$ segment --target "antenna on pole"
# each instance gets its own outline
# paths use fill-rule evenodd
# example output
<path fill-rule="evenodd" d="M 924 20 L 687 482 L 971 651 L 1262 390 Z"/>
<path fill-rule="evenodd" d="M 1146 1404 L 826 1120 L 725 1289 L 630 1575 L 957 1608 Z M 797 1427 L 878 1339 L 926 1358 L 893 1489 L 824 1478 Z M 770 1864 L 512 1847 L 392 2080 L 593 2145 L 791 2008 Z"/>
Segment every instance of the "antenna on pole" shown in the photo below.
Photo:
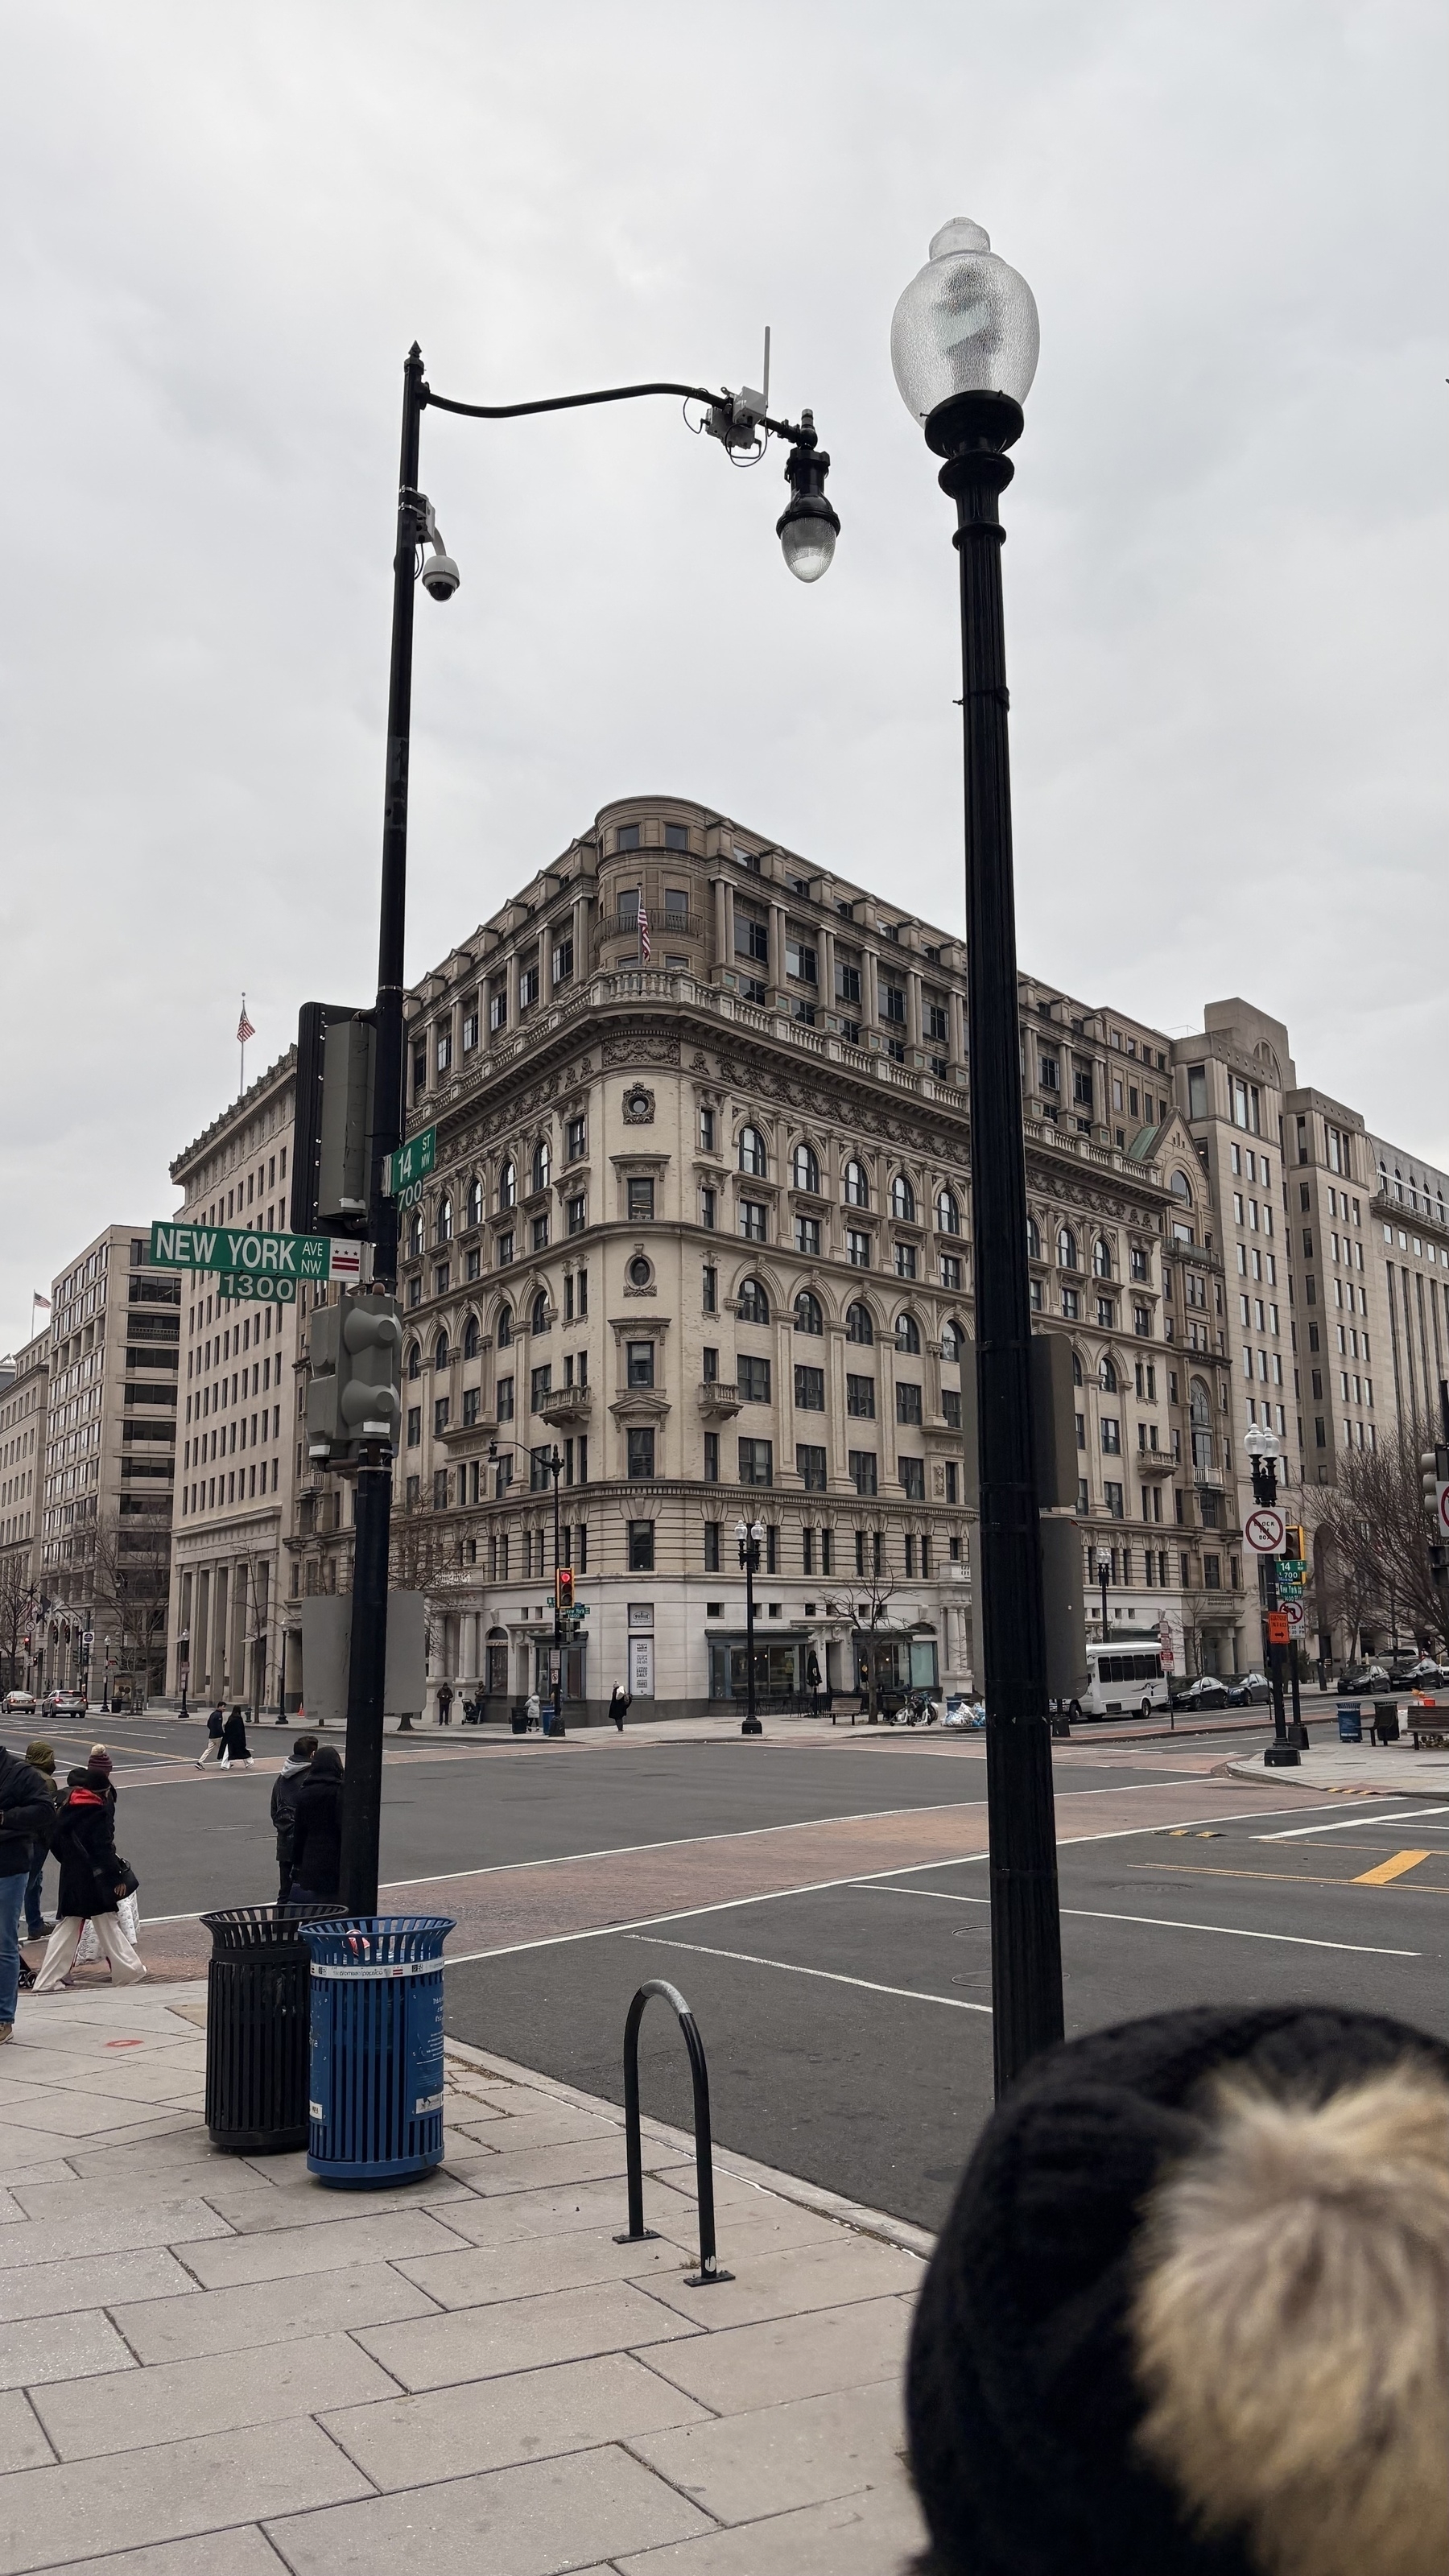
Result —
<path fill-rule="evenodd" d="M 770 373 L 770 358 L 771 328 L 767 324 L 764 330 L 763 378 L 762 396 L 764 409 L 768 410 Z"/>

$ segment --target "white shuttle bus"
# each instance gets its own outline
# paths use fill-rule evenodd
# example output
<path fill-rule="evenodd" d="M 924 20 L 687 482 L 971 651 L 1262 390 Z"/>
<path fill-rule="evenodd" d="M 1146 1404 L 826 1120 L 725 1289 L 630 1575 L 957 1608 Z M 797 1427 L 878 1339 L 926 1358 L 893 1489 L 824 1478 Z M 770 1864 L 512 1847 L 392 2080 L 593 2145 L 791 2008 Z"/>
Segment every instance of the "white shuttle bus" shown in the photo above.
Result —
<path fill-rule="evenodd" d="M 1139 1646 L 1088 1641 L 1085 1647 L 1090 1679 L 1086 1693 L 1069 1704 L 1069 1717 L 1090 1719 L 1114 1716 L 1145 1716 L 1170 1707 L 1169 1676 L 1164 1672 L 1158 1643 L 1144 1638 Z"/>

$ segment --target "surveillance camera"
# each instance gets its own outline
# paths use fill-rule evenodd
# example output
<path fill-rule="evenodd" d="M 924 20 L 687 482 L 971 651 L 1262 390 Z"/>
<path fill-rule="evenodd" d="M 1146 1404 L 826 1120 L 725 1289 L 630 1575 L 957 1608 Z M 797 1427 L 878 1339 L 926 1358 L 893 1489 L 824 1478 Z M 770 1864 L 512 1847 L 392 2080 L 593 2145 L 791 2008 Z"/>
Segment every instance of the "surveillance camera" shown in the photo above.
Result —
<path fill-rule="evenodd" d="M 423 586 L 435 600 L 445 601 L 452 597 L 460 585 L 460 573 L 455 560 L 442 552 L 429 555 L 424 563 L 421 576 Z"/>

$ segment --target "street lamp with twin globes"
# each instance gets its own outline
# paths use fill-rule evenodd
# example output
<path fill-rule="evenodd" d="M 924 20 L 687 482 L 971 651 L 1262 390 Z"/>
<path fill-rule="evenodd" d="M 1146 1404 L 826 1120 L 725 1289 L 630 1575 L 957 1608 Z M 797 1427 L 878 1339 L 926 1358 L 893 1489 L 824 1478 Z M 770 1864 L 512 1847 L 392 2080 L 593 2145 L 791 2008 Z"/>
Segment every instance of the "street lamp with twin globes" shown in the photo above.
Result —
<path fill-rule="evenodd" d="M 938 482 L 956 504 L 963 670 L 966 913 L 980 1505 L 976 1545 L 977 1655 L 985 1677 L 995 2073 L 998 2093 L 1064 2029 L 1041 1549 L 1029 1379 L 1030 1308 L 1001 566 L 1000 495 L 1014 475 L 1007 451 L 1021 436 L 1040 343 L 1036 304 L 1028 283 L 995 253 L 979 224 L 956 217 L 932 238 L 929 260 L 900 296 L 891 327 L 891 359 L 901 395 L 941 465 Z"/>
<path fill-rule="evenodd" d="M 747 1713 L 741 1727 L 742 1735 L 763 1735 L 762 1724 L 757 1714 L 754 1636 L 754 1578 L 761 1562 L 761 1548 L 766 1535 L 763 1523 L 757 1519 L 751 1524 L 740 1518 L 735 1531 L 740 1562 L 746 1581 L 747 1653 Z"/>

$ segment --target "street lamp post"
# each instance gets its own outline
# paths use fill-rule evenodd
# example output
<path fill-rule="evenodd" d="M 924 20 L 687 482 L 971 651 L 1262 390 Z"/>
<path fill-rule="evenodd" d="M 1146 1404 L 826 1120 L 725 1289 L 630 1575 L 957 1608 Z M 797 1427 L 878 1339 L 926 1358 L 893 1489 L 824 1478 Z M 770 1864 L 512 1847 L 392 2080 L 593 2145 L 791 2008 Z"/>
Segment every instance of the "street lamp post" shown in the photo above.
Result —
<path fill-rule="evenodd" d="M 1034 1469 L 1029 1371 L 1030 1311 L 1001 565 L 999 497 L 1014 473 L 1005 451 L 1020 438 L 1040 340 L 1035 302 L 1027 283 L 994 253 L 981 226 L 956 218 L 933 237 L 928 262 L 900 297 L 891 326 L 892 364 L 904 400 L 942 464 L 938 482 L 956 503 L 962 648 L 970 1099 L 980 1491 L 978 1542 L 981 1659 L 986 1676 L 994 2052 L 998 2094 L 1064 2027 L 1039 1516 Z"/>
<path fill-rule="evenodd" d="M 1283 1671 L 1285 1648 L 1273 1638 L 1272 1628 L 1279 1606 L 1276 1554 L 1259 1555 L 1260 1594 L 1268 1633 L 1267 1653 L 1273 1698 L 1274 1740 L 1264 1751 L 1264 1764 L 1270 1767 L 1294 1767 L 1300 1764 L 1300 1749 L 1290 1736 L 1286 1721 Z M 1255 1427 L 1246 1432 L 1243 1445 L 1250 1462 L 1255 1503 L 1264 1508 L 1275 1508 L 1277 1500 L 1277 1459 L 1280 1453 L 1275 1433 Z"/>
<path fill-rule="evenodd" d="M 553 1732 L 561 1736 L 566 1732 L 562 1718 L 562 1624 L 558 1578 L 561 1559 L 561 1514 L 560 1481 L 565 1461 L 556 1443 L 549 1452 L 526 1450 L 521 1444 L 493 1439 L 489 1443 L 487 1455 L 490 1464 L 497 1464 L 500 1450 L 505 1448 L 530 1460 L 531 1477 L 536 1464 L 540 1464 L 552 1478 L 554 1534 L 553 1674 Z"/>
<path fill-rule="evenodd" d="M 1103 1644 L 1106 1643 L 1108 1628 L 1108 1592 L 1111 1569 L 1111 1558 L 1106 1552 L 1099 1551 L 1096 1560 L 1097 1577 L 1101 1593 L 1101 1629 Z"/>
<path fill-rule="evenodd" d="M 189 1677 L 189 1629 L 183 1629 L 178 1635 L 177 1643 L 178 1653 L 178 1671 L 180 1682 L 180 1697 L 179 1718 L 183 1720 L 189 1716 L 187 1693 Z M 107 1642 L 106 1652 L 107 1680 L 109 1671 L 109 1642 Z"/>
<path fill-rule="evenodd" d="M 398 1203 L 383 1187 L 389 1160 L 404 1136 L 403 1029 L 407 838 L 415 581 L 441 602 L 454 597 L 461 583 L 457 564 L 445 551 L 432 504 L 419 487 L 421 420 L 427 407 L 474 419 L 503 420 L 658 396 L 673 396 L 705 406 L 704 428 L 734 458 L 762 455 L 771 435 L 787 445 L 790 498 L 776 526 L 786 564 L 797 578 L 812 583 L 829 567 L 840 522 L 824 491 L 831 459 L 820 447 L 811 411 L 792 424 L 768 414 L 768 337 L 764 389 L 720 390 L 660 381 L 508 405 L 472 405 L 437 396 L 428 385 L 416 341 L 405 360 L 392 617 L 371 1136 L 370 1226 L 374 1287 L 395 1295 L 398 1269 Z M 353 1593 L 340 1884 L 342 1900 L 355 1913 L 373 1913 L 377 1903 L 392 1456 L 386 1441 L 365 1444 L 356 1476 Z"/>
<path fill-rule="evenodd" d="M 754 1578 L 759 1568 L 761 1548 L 765 1535 L 764 1525 L 758 1519 L 749 1524 L 742 1517 L 736 1526 L 739 1560 L 746 1582 L 747 1664 L 747 1713 L 741 1727 L 741 1735 L 763 1735 L 763 1729 L 756 1708 L 755 1648 L 754 1643 Z"/>

